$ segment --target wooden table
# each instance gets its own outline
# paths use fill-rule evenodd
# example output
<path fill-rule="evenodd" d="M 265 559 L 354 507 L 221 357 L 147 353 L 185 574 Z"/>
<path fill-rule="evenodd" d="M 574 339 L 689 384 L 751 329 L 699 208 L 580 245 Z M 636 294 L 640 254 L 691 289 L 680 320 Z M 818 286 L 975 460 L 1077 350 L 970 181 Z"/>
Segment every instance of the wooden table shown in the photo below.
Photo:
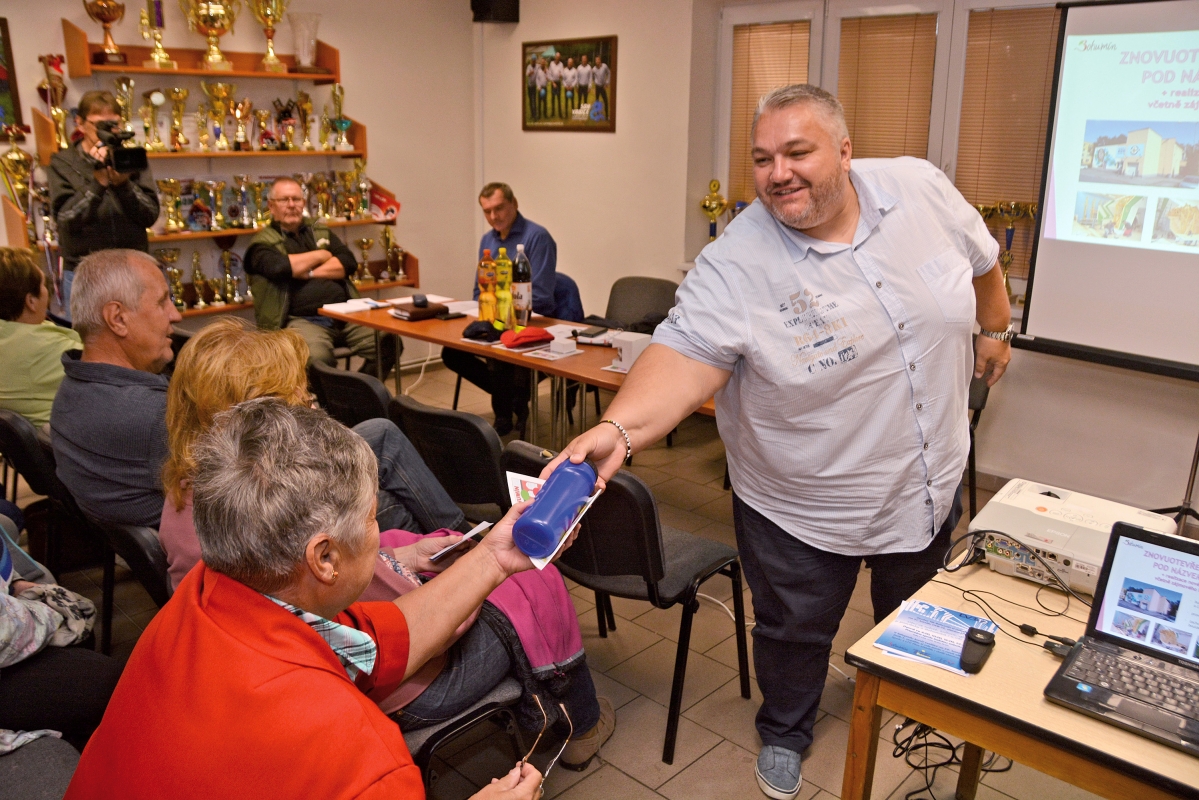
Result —
<path fill-rule="evenodd" d="M 974 800 L 984 750 L 988 750 L 1107 798 L 1158 798 L 1199 797 L 1199 759 L 1048 701 L 1042 693 L 1061 662 L 1051 654 L 999 633 L 991 656 L 979 674 L 966 677 L 885 654 L 873 644 L 895 616 L 895 612 L 849 649 L 845 661 L 858 668 L 842 794 L 843 800 L 869 800 L 879 734 L 880 712 L 884 707 L 967 741 L 956 794 L 962 800 Z M 983 596 L 997 612 L 1019 623 L 1028 622 L 1045 632 L 1077 639 L 1083 633 L 1088 610 L 1075 600 L 1068 612 L 1073 619 L 1045 617 L 1005 601 L 1036 607 L 1037 584 L 993 573 L 986 565 L 976 565 L 951 574 L 943 573 L 915 593 L 917 599 L 983 616 L 991 615 L 963 598 L 960 588 L 992 592 L 1006 599 Z M 1066 604 L 1059 593 L 1042 592 L 1042 600 L 1055 609 Z M 995 620 L 1022 639 L 1015 625 Z"/>
<path fill-rule="evenodd" d="M 534 379 L 531 383 L 531 414 L 534 424 L 528 435 L 530 441 L 535 441 L 538 406 L 538 372 L 552 377 L 551 396 L 554 400 L 551 417 L 551 445 L 558 449 L 564 445 L 567 432 L 565 382 L 570 381 L 615 392 L 619 390 L 625 378 L 624 374 L 603 370 L 616 358 L 616 351 L 610 347 L 579 345 L 580 354 L 553 361 L 548 361 L 462 339 L 462 331 L 476 318 L 468 317 L 450 320 L 429 319 L 416 322 L 403 321 L 391 316 L 387 309 L 342 313 L 321 309 L 319 314 L 343 321 L 372 328 L 379 334 L 391 334 L 421 340 L 522 366 L 534 371 Z M 557 324 L 577 324 L 546 317 L 534 317 L 530 326 L 545 328 Z M 715 416 L 714 401 L 710 399 L 696 411 L 709 416 Z M 583 401 L 580 413 L 580 429 L 585 430 L 587 426 L 586 405 Z M 400 374 L 396 369 L 396 392 L 400 394 Z"/>

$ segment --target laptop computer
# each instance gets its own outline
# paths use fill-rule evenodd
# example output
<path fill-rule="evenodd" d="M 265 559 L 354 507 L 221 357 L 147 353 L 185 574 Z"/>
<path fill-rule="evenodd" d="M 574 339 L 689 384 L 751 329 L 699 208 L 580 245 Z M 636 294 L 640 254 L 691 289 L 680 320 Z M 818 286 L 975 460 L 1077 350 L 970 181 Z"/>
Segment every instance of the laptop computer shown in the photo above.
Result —
<path fill-rule="evenodd" d="M 1115 523 L 1105 555 L 1085 636 L 1076 644 L 1044 691 L 1047 699 L 1195 755 L 1199 755 L 1199 542 L 1149 531 L 1124 523 Z"/>

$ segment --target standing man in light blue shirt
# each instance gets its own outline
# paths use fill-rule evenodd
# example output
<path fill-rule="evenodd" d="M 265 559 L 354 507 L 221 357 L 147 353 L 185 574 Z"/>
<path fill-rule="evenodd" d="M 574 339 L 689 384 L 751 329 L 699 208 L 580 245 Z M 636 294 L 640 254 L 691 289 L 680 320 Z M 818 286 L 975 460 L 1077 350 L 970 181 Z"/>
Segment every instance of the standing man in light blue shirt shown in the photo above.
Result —
<path fill-rule="evenodd" d="M 590 89 L 592 82 L 592 67 L 588 62 L 588 56 L 585 54 L 580 57 L 580 63 L 577 69 L 578 101 L 580 106 L 590 101 Z"/>
<path fill-rule="evenodd" d="M 851 160 L 852 147 L 839 101 L 817 86 L 795 85 L 770 92 L 759 103 L 752 136 L 756 200 L 704 249 L 677 293 L 675 306 L 627 377 L 604 421 L 572 442 L 557 460 L 593 458 L 603 479 L 616 472 L 627 456 L 657 441 L 713 394 L 729 466 L 739 553 L 755 605 L 754 659 L 763 701 L 755 722 L 763 743 L 755 772 L 766 796 L 788 800 L 800 791 L 800 753 L 810 745 L 834 636 L 850 599 L 863 558 L 870 569 L 874 616 L 878 622 L 936 573 L 961 512 L 960 484 L 968 450 L 967 399 L 971 374 L 995 384 L 1010 361 L 1010 307 L 997 261 L 999 249 L 980 217 L 938 169 L 915 158 Z M 983 328 L 972 351 L 973 321 Z"/>
<path fill-rule="evenodd" d="M 562 93 L 562 81 L 565 67 L 561 60 L 560 52 L 555 52 L 553 59 L 547 67 L 547 74 L 550 84 L 550 115 L 563 116 Z"/>
<path fill-rule="evenodd" d="M 595 87 L 596 101 L 603 101 L 603 119 L 611 119 L 611 111 L 607 88 L 610 82 L 611 74 L 609 66 L 603 63 L 602 58 L 597 54 L 592 71 L 592 80 Z"/>
<path fill-rule="evenodd" d="M 525 72 L 528 99 L 531 118 L 534 122 L 539 119 L 537 98 L 536 65 L 537 60 L 535 56 L 530 56 Z"/>

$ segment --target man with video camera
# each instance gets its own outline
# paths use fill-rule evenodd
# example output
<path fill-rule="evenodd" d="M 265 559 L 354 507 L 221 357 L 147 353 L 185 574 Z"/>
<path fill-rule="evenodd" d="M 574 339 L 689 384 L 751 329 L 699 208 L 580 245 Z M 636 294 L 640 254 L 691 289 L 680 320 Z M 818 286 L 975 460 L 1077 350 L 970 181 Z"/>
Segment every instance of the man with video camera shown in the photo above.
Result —
<path fill-rule="evenodd" d="M 130 137 L 123 132 L 115 98 L 107 91 L 88 91 L 80 100 L 75 121 L 82 138 L 68 149 L 57 152 L 51 159 L 48 172 L 52 207 L 58 230 L 63 263 L 62 306 L 69 319 L 70 292 L 76 266 L 83 257 L 97 250 L 127 248 L 148 252 L 147 229 L 158 219 L 159 207 L 156 185 L 141 148 L 123 149 L 123 142 Z M 119 159 L 113 153 L 122 148 Z"/>

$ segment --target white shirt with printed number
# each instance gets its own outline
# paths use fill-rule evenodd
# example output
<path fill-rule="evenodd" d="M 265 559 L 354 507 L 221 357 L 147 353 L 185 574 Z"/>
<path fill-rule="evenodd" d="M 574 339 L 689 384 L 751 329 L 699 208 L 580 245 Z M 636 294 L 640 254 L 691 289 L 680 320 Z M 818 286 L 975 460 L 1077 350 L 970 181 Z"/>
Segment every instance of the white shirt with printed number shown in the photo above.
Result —
<path fill-rule="evenodd" d="M 968 453 L 967 399 L 973 364 L 971 333 L 976 310 L 972 279 L 992 269 L 1000 249 L 981 218 L 943 174 L 925 160 L 906 158 L 853 160 L 850 177 L 858 193 L 861 216 L 851 245 L 818 241 L 781 224 L 756 200 L 704 249 L 678 291 L 675 306 L 652 339 L 691 358 L 733 372 L 730 381 L 716 397 L 717 423 L 726 448 L 732 485 L 740 498 L 792 535 L 819 549 L 851 556 L 924 550 L 949 513 Z"/>

